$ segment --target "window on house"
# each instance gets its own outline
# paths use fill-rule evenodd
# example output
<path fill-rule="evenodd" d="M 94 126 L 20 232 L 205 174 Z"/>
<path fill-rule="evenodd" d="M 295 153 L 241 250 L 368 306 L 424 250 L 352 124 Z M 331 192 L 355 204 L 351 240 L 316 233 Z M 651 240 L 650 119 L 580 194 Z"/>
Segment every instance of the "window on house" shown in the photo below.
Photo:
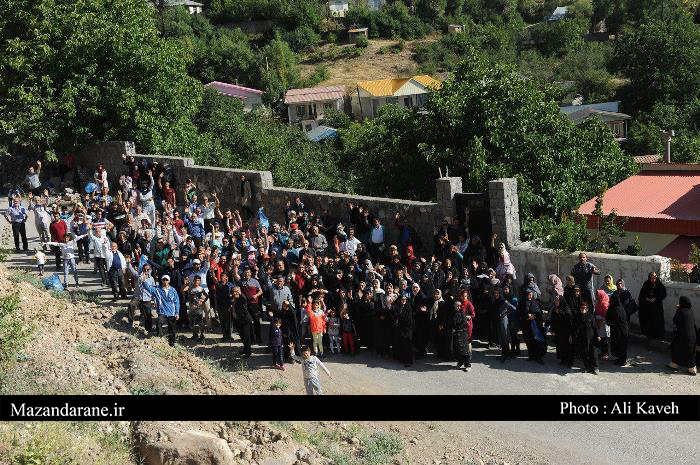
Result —
<path fill-rule="evenodd" d="M 407 107 L 412 107 L 412 100 L 410 96 L 408 97 L 404 97 L 404 106 Z"/>
<path fill-rule="evenodd" d="M 297 117 L 304 117 L 306 114 L 306 106 L 302 105 L 296 107 L 296 111 Z"/>
<path fill-rule="evenodd" d="M 334 109 L 334 105 L 333 102 L 324 102 L 323 105 L 323 110 L 326 111 L 332 110 Z"/>
<path fill-rule="evenodd" d="M 389 104 L 398 104 L 398 97 L 387 97 L 386 99 L 386 103 Z"/>
<path fill-rule="evenodd" d="M 613 133 L 616 138 L 624 138 L 626 137 L 625 130 L 625 125 L 624 121 L 616 121 L 608 123 Z"/>
<path fill-rule="evenodd" d="M 425 108 L 427 102 L 428 94 L 419 94 L 417 95 L 416 96 L 416 106 L 419 108 Z"/>

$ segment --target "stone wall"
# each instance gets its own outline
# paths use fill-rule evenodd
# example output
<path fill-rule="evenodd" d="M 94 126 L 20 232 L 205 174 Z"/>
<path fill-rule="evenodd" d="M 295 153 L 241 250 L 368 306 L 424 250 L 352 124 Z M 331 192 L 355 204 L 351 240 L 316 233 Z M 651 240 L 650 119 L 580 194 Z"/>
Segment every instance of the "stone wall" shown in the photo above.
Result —
<path fill-rule="evenodd" d="M 600 269 L 601 275 L 593 277 L 594 289 L 598 289 L 603 283 L 603 279 L 606 274 L 611 274 L 615 280 L 622 278 L 635 299 L 637 299 L 642 286 L 651 271 L 656 272 L 667 288 L 667 297 L 664 304 L 666 327 L 667 332 L 672 330 L 672 320 L 680 295 L 686 295 L 691 299 L 696 316 L 697 321 L 700 321 L 700 284 L 681 283 L 670 281 L 670 261 L 667 257 L 655 256 L 636 257 L 632 256 L 595 253 L 587 253 L 589 261 Z M 549 249 L 531 247 L 527 243 L 510 248 L 510 255 L 517 272 L 517 280 L 520 284 L 527 273 L 533 273 L 544 295 L 548 286 L 548 275 L 553 273 L 557 274 L 564 280 L 578 260 L 578 253 L 561 256 L 558 260 L 555 252 Z M 638 317 L 636 313 L 632 318 L 632 323 L 639 325 Z"/>
<path fill-rule="evenodd" d="M 348 202 L 369 206 L 372 215 L 378 217 L 385 226 L 387 242 L 394 243 L 398 241 L 399 230 L 394 227 L 395 212 L 399 212 L 407 223 L 415 227 L 422 240 L 424 248 L 432 248 L 433 227 L 446 216 L 454 215 L 454 196 L 461 191 L 461 178 L 441 178 L 436 181 L 436 186 L 438 202 L 423 202 L 362 196 L 275 186 L 270 171 L 254 171 L 196 165 L 192 159 L 185 158 L 136 154 L 133 142 L 112 141 L 87 147 L 77 157 L 78 164 L 92 171 L 101 162 L 107 170 L 111 185 L 117 185 L 118 177 L 124 173 L 122 154 L 131 155 L 171 165 L 179 187 L 190 177 L 203 192 L 216 192 L 223 204 L 232 208 L 240 208 L 240 176 L 245 175 L 253 184 L 254 208 L 264 206 L 267 215 L 272 221 L 283 222 L 285 202 L 299 196 L 306 205 L 319 214 L 328 209 L 332 216 L 343 222 L 348 222 Z M 178 193 L 178 201 L 182 195 L 181 189 Z"/>

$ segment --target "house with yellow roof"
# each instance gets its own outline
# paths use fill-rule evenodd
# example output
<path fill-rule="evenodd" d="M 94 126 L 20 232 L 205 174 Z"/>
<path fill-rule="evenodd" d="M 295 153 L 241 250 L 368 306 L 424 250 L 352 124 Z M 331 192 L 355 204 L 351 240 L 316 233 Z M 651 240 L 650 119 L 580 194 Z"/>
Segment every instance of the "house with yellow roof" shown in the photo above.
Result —
<path fill-rule="evenodd" d="M 356 97 L 353 101 L 353 113 L 360 119 L 373 118 L 377 116 L 379 108 L 388 104 L 394 104 L 419 110 L 425 108 L 428 96 L 432 91 L 440 88 L 443 82 L 428 75 L 418 75 L 408 78 L 401 78 L 385 79 L 357 82 Z"/>

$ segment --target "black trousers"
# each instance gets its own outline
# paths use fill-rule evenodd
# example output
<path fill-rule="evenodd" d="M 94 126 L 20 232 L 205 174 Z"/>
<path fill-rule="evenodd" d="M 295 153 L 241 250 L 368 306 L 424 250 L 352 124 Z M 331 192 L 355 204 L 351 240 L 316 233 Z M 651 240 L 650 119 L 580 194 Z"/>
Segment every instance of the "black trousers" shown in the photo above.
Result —
<path fill-rule="evenodd" d="M 273 364 L 274 365 L 282 365 L 284 364 L 283 359 L 283 347 L 281 346 L 272 346 Z"/>
<path fill-rule="evenodd" d="M 403 337 L 399 337 L 399 358 L 402 363 L 412 365 L 415 361 L 413 345 L 413 341 L 409 338 Z"/>
<path fill-rule="evenodd" d="M 25 222 L 12 222 L 12 230 L 14 241 L 16 251 L 20 251 L 20 236 L 22 242 L 23 250 L 26 251 L 28 250 L 28 243 L 27 239 L 26 232 Z"/>
<path fill-rule="evenodd" d="M 518 357 L 521 353 L 520 346 L 520 340 L 518 334 L 518 329 L 514 330 L 510 330 L 510 354 Z"/>
<path fill-rule="evenodd" d="M 177 321 L 175 316 L 169 316 L 164 318 L 167 328 L 168 334 L 168 342 L 170 346 L 174 346 L 176 339 L 176 325 Z M 163 317 L 159 315 L 159 325 Z M 159 332 L 160 334 L 160 329 Z"/>
<path fill-rule="evenodd" d="M 62 269 L 63 264 L 62 257 L 62 253 L 60 247 L 56 246 L 50 246 L 55 258 L 56 268 L 58 270 Z"/>
<path fill-rule="evenodd" d="M 126 300 L 127 295 L 124 283 L 124 278 L 123 271 L 118 269 L 113 269 L 108 272 L 108 277 L 109 283 L 111 287 L 113 295 L 115 299 L 120 297 Z"/>
<path fill-rule="evenodd" d="M 106 269 L 106 260 L 103 258 L 95 257 L 95 267 L 99 273 L 103 284 L 108 284 L 108 279 Z"/>
<path fill-rule="evenodd" d="M 466 367 L 470 367 L 471 365 L 470 361 L 471 357 L 469 353 L 468 353 L 464 355 L 457 355 L 457 367 L 465 366 Z"/>
<path fill-rule="evenodd" d="M 232 328 L 231 311 L 230 307 L 219 307 L 218 312 L 219 317 L 222 329 L 223 339 L 228 340 L 232 338 Z"/>
<path fill-rule="evenodd" d="M 249 312 L 253 319 L 252 324 L 253 328 L 252 339 L 254 343 L 258 344 L 262 344 L 261 326 L 260 313 L 260 306 L 259 302 L 254 304 L 249 304 L 248 307 Z"/>
<path fill-rule="evenodd" d="M 77 241 L 79 259 L 85 263 L 90 263 L 89 256 L 90 258 L 89 249 L 89 239 L 84 238 Z"/>
<path fill-rule="evenodd" d="M 251 323 L 246 323 L 248 324 L 243 324 L 239 325 L 239 334 L 242 340 L 243 346 L 243 354 L 248 356 L 252 354 L 251 343 Z"/>
<path fill-rule="evenodd" d="M 147 332 L 151 332 L 153 329 L 153 319 L 151 311 L 152 311 L 152 306 L 150 303 L 146 303 L 142 301 L 139 301 L 139 306 L 143 319 L 143 326 Z"/>

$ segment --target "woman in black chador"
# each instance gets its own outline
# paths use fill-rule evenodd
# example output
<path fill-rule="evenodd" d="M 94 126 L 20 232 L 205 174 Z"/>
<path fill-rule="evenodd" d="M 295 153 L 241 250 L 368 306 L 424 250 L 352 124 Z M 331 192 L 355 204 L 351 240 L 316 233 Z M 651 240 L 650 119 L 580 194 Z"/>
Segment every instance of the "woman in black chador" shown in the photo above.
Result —
<path fill-rule="evenodd" d="M 624 367 L 627 363 L 627 352 L 629 329 L 627 312 L 620 298 L 620 293 L 616 292 L 611 296 L 609 309 L 606 314 L 606 322 L 610 328 L 610 336 L 611 354 L 616 358 L 615 363 Z"/>
<path fill-rule="evenodd" d="M 413 309 L 406 295 L 402 295 L 394 305 L 395 307 L 397 333 L 397 357 L 406 367 L 411 366 L 414 362 L 413 339 L 413 333 L 415 328 L 413 314 Z"/>
<path fill-rule="evenodd" d="M 663 339 L 665 335 L 663 301 L 667 295 L 665 287 L 658 278 L 655 272 L 651 272 L 647 281 L 643 285 L 639 295 L 639 317 L 641 332 L 650 339 Z"/>
<path fill-rule="evenodd" d="M 563 364 L 571 368 L 573 364 L 574 355 L 573 342 L 574 317 L 571 310 L 568 305 L 566 299 L 562 296 L 556 295 L 550 314 L 550 331 L 555 335 L 556 355 L 557 359 Z"/>
<path fill-rule="evenodd" d="M 520 303 L 519 313 L 521 320 L 521 326 L 523 334 L 528 351 L 528 360 L 535 361 L 541 364 L 544 364 L 543 358 L 546 353 L 546 346 L 544 337 L 543 318 L 543 314 L 541 306 L 538 300 L 536 300 L 534 290 L 530 289 L 525 289 L 525 299 Z"/>
<path fill-rule="evenodd" d="M 673 319 L 674 327 L 674 336 L 671 344 L 672 360 L 669 366 L 673 369 L 677 369 L 680 366 L 686 367 L 689 375 L 695 376 L 697 372 L 696 361 L 696 344 L 697 330 L 695 322 L 694 314 L 690 300 L 685 296 L 681 296 Z"/>
<path fill-rule="evenodd" d="M 588 303 L 585 300 L 580 303 L 580 307 L 574 319 L 574 329 L 572 341 L 574 345 L 575 356 L 583 360 L 585 370 L 596 375 L 598 374 L 597 351 L 596 341 L 600 339 L 597 335 L 597 326 L 594 314 L 589 311 Z"/>

